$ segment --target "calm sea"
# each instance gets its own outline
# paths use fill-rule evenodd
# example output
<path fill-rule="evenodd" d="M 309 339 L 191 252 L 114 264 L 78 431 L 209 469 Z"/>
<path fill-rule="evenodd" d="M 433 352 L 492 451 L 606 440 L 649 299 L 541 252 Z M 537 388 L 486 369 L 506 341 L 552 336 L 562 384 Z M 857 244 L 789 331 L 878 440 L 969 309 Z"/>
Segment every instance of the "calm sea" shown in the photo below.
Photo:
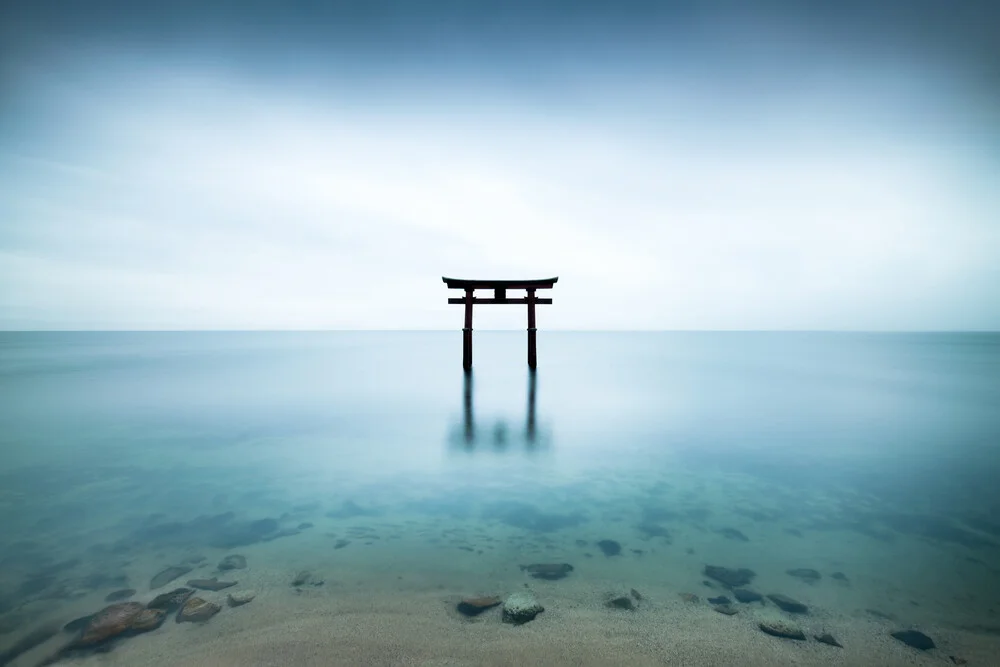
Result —
<path fill-rule="evenodd" d="M 283 549 L 296 550 L 298 526 L 340 520 L 387 520 L 404 515 L 502 526 L 528 537 L 588 541 L 605 533 L 630 550 L 688 553 L 694 582 L 705 563 L 777 571 L 798 567 L 846 573 L 860 599 L 837 598 L 847 608 L 876 607 L 888 615 L 998 629 L 996 593 L 1000 584 L 1000 334 L 714 333 L 609 333 L 539 332 L 538 372 L 528 373 L 523 332 L 476 331 L 473 374 L 462 373 L 460 332 L 373 332 L 3 333 L 0 344 L 0 628 L 17 632 L 15 614 L 33 599 L 59 600 L 88 585 L 101 592 L 128 581 L 114 571 L 85 582 L 105 553 L 136 555 L 178 544 L 209 548 L 248 547 L 281 525 Z"/>

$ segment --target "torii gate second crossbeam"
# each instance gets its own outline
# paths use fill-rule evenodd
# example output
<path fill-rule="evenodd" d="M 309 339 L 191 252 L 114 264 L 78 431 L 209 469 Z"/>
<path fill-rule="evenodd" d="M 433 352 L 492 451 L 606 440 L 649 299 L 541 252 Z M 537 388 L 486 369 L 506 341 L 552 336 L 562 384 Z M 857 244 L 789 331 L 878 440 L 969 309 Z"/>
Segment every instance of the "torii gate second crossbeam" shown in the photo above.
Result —
<path fill-rule="evenodd" d="M 534 295 L 537 289 L 552 289 L 558 278 L 526 280 L 478 280 L 456 279 L 442 277 L 449 289 L 463 289 L 466 296 L 458 298 L 449 298 L 448 304 L 461 304 L 465 306 L 465 315 L 463 333 L 463 367 L 467 372 L 472 368 L 472 322 L 473 304 L 526 304 L 528 315 L 528 366 L 533 370 L 537 367 L 535 304 L 548 305 L 552 304 L 552 298 L 539 298 Z M 474 298 L 475 289 L 490 289 L 494 291 L 494 298 Z M 507 290 L 526 290 L 527 296 L 523 298 L 508 298 L 506 294 Z"/>

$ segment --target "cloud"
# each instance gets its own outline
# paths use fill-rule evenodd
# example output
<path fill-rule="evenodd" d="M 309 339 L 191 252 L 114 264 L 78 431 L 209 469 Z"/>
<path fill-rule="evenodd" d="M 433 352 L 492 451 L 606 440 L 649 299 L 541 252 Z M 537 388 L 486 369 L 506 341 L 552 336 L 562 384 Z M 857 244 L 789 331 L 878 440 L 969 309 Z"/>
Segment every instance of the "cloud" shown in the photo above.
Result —
<path fill-rule="evenodd" d="M 994 221 L 1000 202 L 988 185 L 998 165 L 977 148 L 992 129 L 957 101 L 948 106 L 933 96 L 941 81 L 895 64 L 839 69 L 818 55 L 810 86 L 801 88 L 802 75 L 769 78 L 767 93 L 700 85 L 702 73 L 683 63 L 672 70 L 660 58 L 627 67 L 580 63 L 556 96 L 486 77 L 425 79 L 380 74 L 369 81 L 329 79 L 321 89 L 167 59 L 106 52 L 61 79 L 26 87 L 14 120 L 22 131 L 0 137 L 0 326 L 74 328 L 455 328 L 460 317 L 439 277 L 559 277 L 554 306 L 539 315 L 547 328 L 996 328 L 1000 322 L 995 290 L 1000 239 Z M 478 309 L 477 328 L 523 328 L 521 309 Z"/>

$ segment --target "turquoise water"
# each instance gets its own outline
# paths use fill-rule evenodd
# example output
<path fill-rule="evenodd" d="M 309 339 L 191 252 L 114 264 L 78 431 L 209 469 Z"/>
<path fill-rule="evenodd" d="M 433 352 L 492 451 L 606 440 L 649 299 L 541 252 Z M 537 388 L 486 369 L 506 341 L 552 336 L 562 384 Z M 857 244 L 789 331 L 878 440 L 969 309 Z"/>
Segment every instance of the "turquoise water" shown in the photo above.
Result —
<path fill-rule="evenodd" d="M 756 570 L 762 588 L 780 590 L 834 616 L 883 619 L 889 625 L 973 632 L 995 642 L 1000 631 L 1000 334 L 582 333 L 541 331 L 537 374 L 526 370 L 524 332 L 475 332 L 475 371 L 463 374 L 459 332 L 213 333 L 5 333 L 0 338 L 0 647 L 7 646 L 48 618 L 67 622 L 117 588 L 149 589 L 145 577 L 190 552 L 214 562 L 234 549 L 249 556 L 265 543 L 272 558 L 317 553 L 320 536 L 328 533 L 329 554 L 380 553 L 351 562 L 360 576 L 380 558 L 406 571 L 474 573 L 481 562 L 523 577 L 520 564 L 569 561 L 576 581 L 586 581 L 590 561 L 595 582 L 621 581 L 708 596 L 705 564 Z M 786 573 L 795 568 L 817 569 L 822 579 L 813 583 Z M 616 540 L 623 550 L 610 558 L 597 546 L 600 539 Z M 445 563 L 434 550 L 448 549 Z"/>

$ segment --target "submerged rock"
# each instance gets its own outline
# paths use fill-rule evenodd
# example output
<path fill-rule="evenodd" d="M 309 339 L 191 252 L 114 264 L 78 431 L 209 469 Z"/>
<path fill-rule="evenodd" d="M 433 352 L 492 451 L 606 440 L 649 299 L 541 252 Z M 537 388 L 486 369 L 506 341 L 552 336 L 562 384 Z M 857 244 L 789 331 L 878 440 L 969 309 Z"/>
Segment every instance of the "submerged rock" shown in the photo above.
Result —
<path fill-rule="evenodd" d="M 718 533 L 729 539 L 737 541 L 748 542 L 749 538 L 739 530 L 731 527 L 728 527 L 717 530 Z"/>
<path fill-rule="evenodd" d="M 833 646 L 842 648 L 842 646 L 831 633 L 824 633 L 820 635 L 814 635 L 815 641 Z"/>
<path fill-rule="evenodd" d="M 250 602 L 256 597 L 256 592 L 252 590 L 242 590 L 240 591 L 233 592 L 227 595 L 227 602 L 231 608 L 232 607 L 241 606 Z"/>
<path fill-rule="evenodd" d="M 245 569 L 247 566 L 247 562 L 245 557 L 239 554 L 231 554 L 233 555 L 228 555 L 221 560 L 217 567 L 220 571 L 224 571 L 236 569 Z"/>
<path fill-rule="evenodd" d="M 928 635 L 916 630 L 904 630 L 890 633 L 892 637 L 918 650 L 928 650 L 936 647 L 935 643 Z"/>
<path fill-rule="evenodd" d="M 458 603 L 456 609 L 465 616 L 476 616 L 489 609 L 501 604 L 501 598 L 493 596 L 484 596 L 482 597 L 468 598 L 464 599 Z"/>
<path fill-rule="evenodd" d="M 707 598 L 707 602 L 711 604 L 718 605 L 727 605 L 731 603 L 731 601 L 728 597 L 724 596 L 718 596 L 714 597 Z"/>
<path fill-rule="evenodd" d="M 549 580 L 555 580 L 563 578 L 574 569 L 572 565 L 565 563 L 557 564 L 539 564 L 519 565 L 521 571 L 526 571 L 534 578 Z"/>
<path fill-rule="evenodd" d="M 154 590 L 161 587 L 174 580 L 190 572 L 193 569 L 189 566 L 180 565 L 168 567 L 157 574 L 150 580 L 150 590 Z"/>
<path fill-rule="evenodd" d="M 205 622 L 221 610 L 220 605 L 210 602 L 198 597 L 193 597 L 188 599 L 177 613 L 176 622 Z"/>
<path fill-rule="evenodd" d="M 78 632 L 88 625 L 95 614 L 90 614 L 75 619 L 65 624 L 62 629 L 67 632 Z"/>
<path fill-rule="evenodd" d="M 688 603 L 696 603 L 700 601 L 700 598 L 696 595 L 688 592 L 684 592 L 679 594 L 682 599 L 683 600 Z"/>
<path fill-rule="evenodd" d="M 636 608 L 632 598 L 627 596 L 617 596 L 605 601 L 605 606 L 613 609 L 630 610 L 635 610 Z"/>
<path fill-rule="evenodd" d="M 313 574 L 311 571 L 304 570 L 297 573 L 293 579 L 290 585 L 294 587 L 300 587 L 308 585 L 316 586 L 320 586 L 325 583 L 323 579 Z"/>
<path fill-rule="evenodd" d="M 821 574 L 817 570 L 809 568 L 798 568 L 796 569 L 791 569 L 786 571 L 786 573 L 809 583 L 813 583 L 817 581 L 821 578 Z"/>
<path fill-rule="evenodd" d="M 167 613 L 165 610 L 156 608 L 146 608 L 136 617 L 131 626 L 130 630 L 137 633 L 150 631 L 160 627 L 165 619 Z"/>
<path fill-rule="evenodd" d="M 729 604 L 717 604 L 712 607 L 716 612 L 726 615 L 734 615 L 739 612 Z"/>
<path fill-rule="evenodd" d="M 808 606 L 788 596 L 781 594 L 769 594 L 767 597 L 776 605 L 784 611 L 797 614 L 804 614 L 808 613 Z"/>
<path fill-rule="evenodd" d="M 654 522 L 647 522 L 649 521 L 640 523 L 636 526 L 637 530 L 643 533 L 649 538 L 658 537 L 663 538 L 669 542 L 672 540 L 671 534 L 668 529 Z"/>
<path fill-rule="evenodd" d="M 621 547 L 620 543 L 614 540 L 604 539 L 597 542 L 597 545 L 605 556 L 613 556 L 621 554 Z"/>
<path fill-rule="evenodd" d="M 751 603 L 760 601 L 763 602 L 763 596 L 756 592 L 748 589 L 738 588 L 731 591 L 738 602 L 745 603 Z"/>
<path fill-rule="evenodd" d="M 531 621 L 540 613 L 544 611 L 544 609 L 530 592 L 522 591 L 511 595 L 503 602 L 502 618 L 503 622 L 519 625 Z"/>
<path fill-rule="evenodd" d="M 83 629 L 80 636 L 72 643 L 72 647 L 85 647 L 95 645 L 122 634 L 128 631 L 146 608 L 139 602 L 124 602 L 108 606 L 93 615 Z"/>
<path fill-rule="evenodd" d="M 806 637 L 802 630 L 795 626 L 782 621 L 774 620 L 772 621 L 763 621 L 758 624 L 758 628 L 767 634 L 778 637 L 804 641 Z"/>
<path fill-rule="evenodd" d="M 720 566 L 706 565 L 703 571 L 705 575 L 722 583 L 731 588 L 741 587 L 750 584 L 756 575 L 755 571 L 745 568 L 733 569 Z"/>
<path fill-rule="evenodd" d="M 148 603 L 147 607 L 154 609 L 161 609 L 167 612 L 170 612 L 180 608 L 194 592 L 194 589 L 188 588 L 178 588 L 169 592 L 158 595 L 153 600 Z"/>
<path fill-rule="evenodd" d="M 187 585 L 197 589 L 213 591 L 217 591 L 237 585 L 237 581 L 220 581 L 214 577 L 210 579 L 195 579 L 187 581 Z"/>

